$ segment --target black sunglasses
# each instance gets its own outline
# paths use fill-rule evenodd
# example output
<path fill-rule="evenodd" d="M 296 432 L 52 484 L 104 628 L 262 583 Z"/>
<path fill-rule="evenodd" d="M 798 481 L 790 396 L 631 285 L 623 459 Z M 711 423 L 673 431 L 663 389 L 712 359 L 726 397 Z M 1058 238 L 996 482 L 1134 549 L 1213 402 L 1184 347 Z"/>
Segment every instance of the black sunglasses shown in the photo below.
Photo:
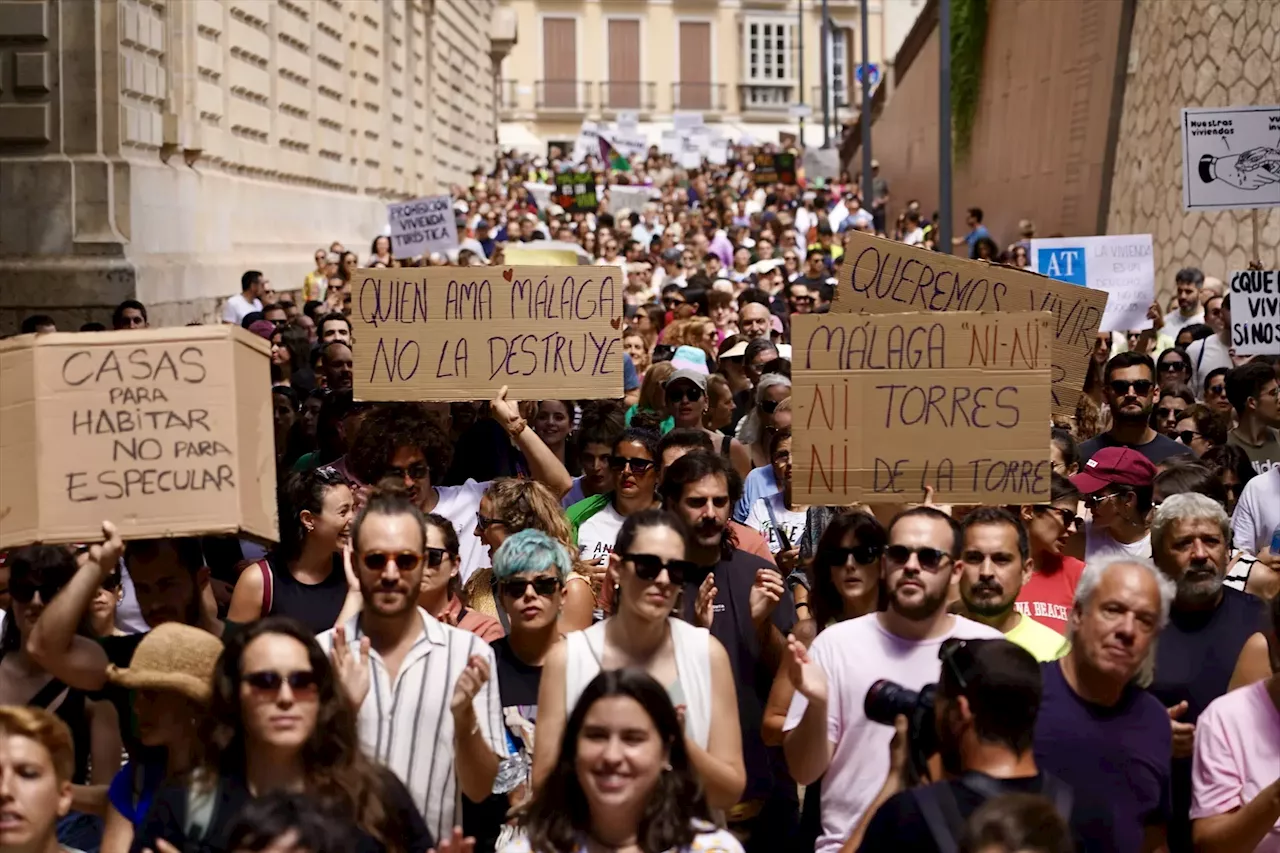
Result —
<path fill-rule="evenodd" d="M 956 680 L 958 686 L 962 691 L 968 689 L 968 680 L 965 675 L 973 661 L 972 650 L 967 649 L 968 640 L 956 638 L 949 638 L 941 644 L 939 651 L 939 660 L 943 662 Z M 959 660 L 963 657 L 964 661 Z"/>
<path fill-rule="evenodd" d="M 1142 380 L 1130 381 L 1117 379 L 1110 382 L 1109 386 L 1113 393 L 1118 396 L 1122 396 L 1127 395 L 1130 387 L 1140 396 L 1144 396 L 1150 392 L 1154 384 L 1151 380 Z"/>
<path fill-rule="evenodd" d="M 677 403 L 684 402 L 695 402 L 701 399 L 703 395 L 703 391 L 700 388 L 694 387 L 682 391 L 679 389 L 667 389 L 665 393 L 665 398 L 667 402 Z"/>
<path fill-rule="evenodd" d="M 66 584 L 66 580 L 43 580 L 37 583 L 25 577 L 11 579 L 9 589 L 12 599 L 22 604 L 29 604 L 34 598 L 35 594 L 39 592 L 42 602 L 47 605 Z"/>
<path fill-rule="evenodd" d="M 550 597 L 560 590 L 562 585 L 560 579 L 547 577 L 540 577 L 533 580 L 517 578 L 502 581 L 499 586 L 503 595 L 509 598 L 518 599 L 524 596 L 528 587 L 531 585 L 536 595 L 543 597 Z"/>
<path fill-rule="evenodd" d="M 378 551 L 371 551 L 361 555 L 361 560 L 364 566 L 371 571 L 380 572 L 384 571 L 389 562 L 394 562 L 398 571 L 403 572 L 411 572 L 421 564 L 424 556 L 411 552 L 402 552 L 394 554 Z"/>
<path fill-rule="evenodd" d="M 411 479 L 416 480 L 420 480 L 426 477 L 429 471 L 428 466 L 424 463 L 417 463 L 404 468 L 395 467 L 387 468 L 383 477 L 400 479 L 404 479 L 406 475 Z"/>
<path fill-rule="evenodd" d="M 287 683 L 294 694 L 310 694 L 318 688 L 318 681 L 315 672 L 310 670 L 301 670 L 283 674 L 279 672 L 268 670 L 264 670 L 245 674 L 241 679 L 253 689 L 264 692 L 278 694 L 284 684 Z"/>
<path fill-rule="evenodd" d="M 656 555 L 627 553 L 623 558 L 632 563 L 637 577 L 647 581 L 655 581 L 665 568 L 671 584 L 678 585 L 683 583 L 686 575 L 691 575 L 697 571 L 697 567 L 694 563 L 684 560 L 675 560 L 665 561 Z"/>
<path fill-rule="evenodd" d="M 1059 516 L 1065 528 L 1070 529 L 1073 525 L 1077 525 L 1083 522 L 1072 510 L 1064 508 L 1055 507 L 1051 505 L 1035 505 L 1034 510 L 1053 513 Z"/>
<path fill-rule="evenodd" d="M 828 549 L 825 553 L 827 563 L 832 566 L 840 566 L 847 565 L 851 556 L 856 565 L 869 565 L 877 561 L 884 551 L 883 545 L 856 545 L 851 548 L 837 547 Z"/>
<path fill-rule="evenodd" d="M 766 414 L 773 415 L 782 401 L 764 400 L 758 404 L 759 410 Z"/>
<path fill-rule="evenodd" d="M 1206 388 L 1206 394 L 1223 395 L 1225 392 L 1225 384 L 1214 384 Z"/>
<path fill-rule="evenodd" d="M 1158 419 L 1166 419 L 1174 415 L 1179 415 L 1186 409 L 1176 409 L 1164 407 L 1155 408 L 1155 414 Z"/>
<path fill-rule="evenodd" d="M 483 532 L 491 526 L 498 525 L 505 525 L 505 521 L 501 519 L 488 517 L 481 514 L 477 513 L 477 528 Z"/>
<path fill-rule="evenodd" d="M 443 559 L 447 552 L 446 549 L 426 547 L 426 561 L 428 566 L 432 568 L 438 568 L 442 563 Z"/>
<path fill-rule="evenodd" d="M 935 571 L 941 566 L 944 559 L 949 559 L 950 555 L 942 550 L 930 547 L 913 548 L 902 545 L 890 545 L 885 550 L 885 555 L 890 562 L 896 565 L 906 565 L 912 554 L 916 555 L 920 567 L 927 571 Z"/>
<path fill-rule="evenodd" d="M 1177 435 L 1183 444 L 1189 446 L 1195 438 L 1200 437 L 1201 434 L 1195 431 L 1189 430 L 1178 431 Z"/>
<path fill-rule="evenodd" d="M 647 472 L 654 467 L 655 463 L 653 460 L 633 457 L 626 457 L 612 454 L 609 458 L 609 466 L 611 470 L 621 473 L 629 467 L 632 472 L 636 474 L 642 474 Z"/>
<path fill-rule="evenodd" d="M 1158 365 L 1158 370 L 1161 372 L 1173 372 L 1185 370 L 1186 366 L 1181 360 L 1176 362 L 1163 362 Z"/>

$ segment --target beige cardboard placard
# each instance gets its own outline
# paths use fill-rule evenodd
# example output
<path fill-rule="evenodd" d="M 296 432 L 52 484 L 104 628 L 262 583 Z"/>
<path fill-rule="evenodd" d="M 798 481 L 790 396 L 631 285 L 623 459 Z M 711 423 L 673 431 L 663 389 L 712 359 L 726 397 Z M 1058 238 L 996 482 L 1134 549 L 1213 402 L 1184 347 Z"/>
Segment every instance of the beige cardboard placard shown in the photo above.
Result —
<path fill-rule="evenodd" d="M 851 231 L 845 238 L 845 254 L 831 311 L 838 313 L 892 314 L 923 311 L 936 312 L 978 311 L 991 312 L 1050 311 L 1054 315 L 1052 366 L 1053 414 L 1072 417 L 1083 387 L 1088 363 L 1107 300 L 1105 293 L 1012 268 L 962 259 Z"/>
<path fill-rule="evenodd" d="M 356 399 L 372 401 L 455 401 L 489 399 L 505 384 L 512 399 L 614 399 L 623 395 L 622 327 L 624 306 L 621 270 L 611 266 L 488 266 L 358 270 L 353 279 L 354 387 Z"/>
<path fill-rule="evenodd" d="M 102 520 L 112 520 L 125 538 L 237 533 L 266 543 L 278 540 L 268 342 L 237 327 L 222 325 L 132 331 L 27 335 L 0 342 L 0 548 L 39 542 L 60 543 L 99 540 Z"/>
<path fill-rule="evenodd" d="M 917 502 L 923 499 L 925 485 L 933 485 L 937 503 L 982 504 L 1021 503 L 1048 500 L 1051 468 L 1049 458 L 1050 381 L 1054 318 L 1047 312 L 982 313 L 960 312 L 948 314 L 842 315 L 798 315 L 793 318 L 793 444 L 792 505 Z"/>

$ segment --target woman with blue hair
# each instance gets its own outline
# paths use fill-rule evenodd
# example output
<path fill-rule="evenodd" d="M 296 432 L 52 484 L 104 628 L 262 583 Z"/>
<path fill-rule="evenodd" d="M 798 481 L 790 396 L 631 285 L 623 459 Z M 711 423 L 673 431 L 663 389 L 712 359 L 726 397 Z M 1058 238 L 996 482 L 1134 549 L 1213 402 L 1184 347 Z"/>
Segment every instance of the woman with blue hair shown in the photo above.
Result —
<path fill-rule="evenodd" d="M 464 826 L 466 834 L 477 837 L 476 851 L 494 849 L 501 832 L 511 832 L 504 826 L 509 808 L 521 804 L 528 797 L 538 699 L 543 662 L 553 646 L 561 640 L 558 617 L 563 604 L 563 586 L 574 564 L 569 550 L 556 539 L 537 529 L 525 529 L 508 537 L 493 555 L 493 569 L 501 605 L 509 617 L 509 634 L 491 643 L 497 665 L 495 670 L 507 733 L 508 754 L 500 765 L 491 797 L 477 805 L 464 800 Z"/>

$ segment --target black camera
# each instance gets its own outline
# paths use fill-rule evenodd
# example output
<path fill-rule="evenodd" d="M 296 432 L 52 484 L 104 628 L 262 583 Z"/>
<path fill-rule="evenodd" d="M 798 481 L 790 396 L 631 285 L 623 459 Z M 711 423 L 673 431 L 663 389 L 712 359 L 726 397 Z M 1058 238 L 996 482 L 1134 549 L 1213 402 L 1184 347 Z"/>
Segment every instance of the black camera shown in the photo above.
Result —
<path fill-rule="evenodd" d="M 934 714 L 936 684 L 925 685 L 920 691 L 915 691 L 886 679 L 879 679 L 869 688 L 864 701 L 864 712 L 869 720 L 892 727 L 898 715 L 906 716 L 908 723 L 908 746 L 911 759 L 912 782 L 928 778 L 928 758 L 938 752 L 939 747 Z"/>

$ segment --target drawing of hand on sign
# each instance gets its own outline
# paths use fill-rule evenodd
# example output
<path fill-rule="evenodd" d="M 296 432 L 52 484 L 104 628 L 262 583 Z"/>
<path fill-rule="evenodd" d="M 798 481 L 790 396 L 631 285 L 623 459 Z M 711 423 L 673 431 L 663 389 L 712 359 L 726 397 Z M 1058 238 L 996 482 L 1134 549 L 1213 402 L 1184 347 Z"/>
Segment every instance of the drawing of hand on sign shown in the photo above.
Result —
<path fill-rule="evenodd" d="M 1221 181 L 1242 190 L 1255 190 L 1273 184 L 1280 183 L 1280 149 L 1259 146 L 1239 154 L 1218 158 L 1208 154 L 1202 155 L 1199 168 L 1200 179 L 1206 183 Z"/>

